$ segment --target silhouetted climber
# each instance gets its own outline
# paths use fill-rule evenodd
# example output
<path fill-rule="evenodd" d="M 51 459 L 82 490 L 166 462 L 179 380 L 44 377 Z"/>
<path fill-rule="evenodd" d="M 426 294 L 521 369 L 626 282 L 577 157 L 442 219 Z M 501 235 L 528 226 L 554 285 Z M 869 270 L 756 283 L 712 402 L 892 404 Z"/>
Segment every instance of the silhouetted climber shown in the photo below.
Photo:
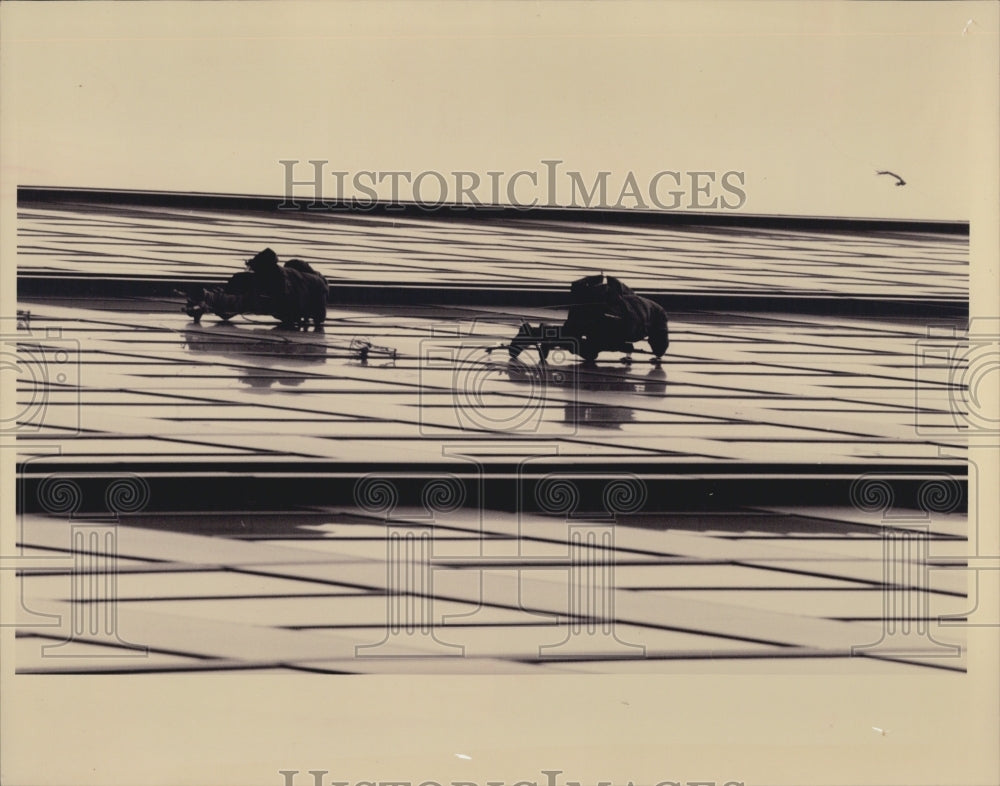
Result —
<path fill-rule="evenodd" d="M 554 349 L 566 349 L 589 361 L 595 360 L 601 351 L 620 351 L 629 356 L 635 351 L 633 343 L 644 339 L 648 341 L 652 353 L 658 362 L 669 346 L 668 318 L 665 310 L 652 300 L 638 295 L 618 279 L 600 274 L 579 279 L 571 285 L 572 302 L 566 320 L 560 328 L 543 325 L 534 327 L 524 322 L 507 349 L 514 359 L 526 348 L 533 346 L 537 347 L 543 360 Z"/>
<path fill-rule="evenodd" d="M 588 360 L 594 359 L 601 350 L 619 350 L 619 345 L 627 345 L 647 338 L 654 357 L 661 357 L 667 350 L 669 343 L 667 315 L 663 308 L 651 300 L 636 294 L 626 285 L 616 278 L 602 274 L 577 280 L 570 288 L 574 300 L 562 329 L 562 336 L 580 341 L 580 356 Z M 620 351 L 632 351 L 622 347 Z"/>
<path fill-rule="evenodd" d="M 188 304 L 182 309 L 198 322 L 204 313 L 210 312 L 227 321 L 237 314 L 270 314 L 287 327 L 306 327 L 311 320 L 317 330 L 321 330 L 326 317 L 326 306 L 329 287 L 324 277 L 303 260 L 293 259 L 280 266 L 274 250 L 267 248 L 245 263 L 248 270 L 233 275 L 223 287 L 216 287 L 207 291 L 199 287 L 188 295 Z"/>

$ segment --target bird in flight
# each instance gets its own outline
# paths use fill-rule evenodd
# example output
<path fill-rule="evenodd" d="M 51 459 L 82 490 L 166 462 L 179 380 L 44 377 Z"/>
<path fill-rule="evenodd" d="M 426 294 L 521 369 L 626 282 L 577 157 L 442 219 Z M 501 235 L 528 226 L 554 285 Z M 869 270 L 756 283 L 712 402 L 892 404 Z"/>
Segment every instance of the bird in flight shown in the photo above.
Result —
<path fill-rule="evenodd" d="M 885 170 L 881 170 L 876 173 L 878 175 L 888 175 L 894 177 L 897 181 L 895 184 L 897 187 L 906 185 L 906 181 L 901 177 L 897 174 L 893 172 Z"/>

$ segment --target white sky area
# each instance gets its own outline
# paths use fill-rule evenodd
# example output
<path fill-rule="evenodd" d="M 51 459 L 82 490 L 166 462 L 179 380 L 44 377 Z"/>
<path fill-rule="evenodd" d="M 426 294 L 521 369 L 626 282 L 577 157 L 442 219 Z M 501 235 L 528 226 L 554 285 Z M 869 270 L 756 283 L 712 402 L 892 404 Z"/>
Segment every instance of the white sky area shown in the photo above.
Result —
<path fill-rule="evenodd" d="M 549 202 L 544 159 L 562 159 L 554 185 L 557 204 L 571 202 L 569 170 L 579 171 L 588 188 L 599 171 L 608 171 L 608 201 L 614 205 L 631 171 L 645 199 L 652 176 L 665 169 L 682 173 L 682 210 L 691 206 L 689 171 L 716 171 L 716 183 L 699 201 L 736 198 L 717 182 L 727 170 L 744 172 L 745 213 L 949 219 L 968 219 L 982 144 L 975 127 L 985 103 L 996 105 L 996 4 L 686 3 L 507 4 L 263 3 L 3 4 L 2 94 L 4 174 L 6 183 L 280 195 L 285 190 L 283 159 L 299 160 L 296 178 L 312 177 L 309 159 L 328 160 L 324 171 L 348 171 L 341 195 L 350 196 L 356 172 L 444 172 L 455 195 L 454 170 L 477 172 L 483 180 L 476 197 L 491 203 L 488 171 L 501 172 L 501 200 L 514 171 L 538 172 L 537 188 L 523 176 L 514 192 L 519 202 Z M 437 199 L 437 180 L 424 178 L 421 199 Z M 660 179 L 659 200 L 669 204 L 673 178 Z M 333 174 L 324 176 L 324 197 L 338 196 Z M 908 182 L 901 188 L 877 169 L 893 170 Z M 377 190 L 383 199 L 391 193 L 386 179 Z M 400 197 L 412 196 L 403 180 Z"/>

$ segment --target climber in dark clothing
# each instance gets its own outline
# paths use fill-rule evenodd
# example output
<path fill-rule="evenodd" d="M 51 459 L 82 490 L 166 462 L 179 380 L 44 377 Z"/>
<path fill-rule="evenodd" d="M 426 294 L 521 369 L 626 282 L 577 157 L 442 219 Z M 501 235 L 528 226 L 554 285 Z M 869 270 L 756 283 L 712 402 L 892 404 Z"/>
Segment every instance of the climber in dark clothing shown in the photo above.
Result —
<path fill-rule="evenodd" d="M 242 313 L 273 315 L 286 327 L 304 327 L 311 321 L 317 330 L 321 330 L 326 317 L 326 305 L 329 288 L 325 278 L 304 261 L 293 258 L 280 267 L 276 253 L 268 248 L 246 262 L 247 271 L 234 274 L 224 286 L 206 290 L 199 288 L 188 295 L 188 302 L 183 310 L 199 322 L 204 313 L 211 312 L 226 320 Z"/>
<path fill-rule="evenodd" d="M 618 279 L 601 274 L 580 279 L 571 285 L 572 304 L 569 308 L 567 319 L 561 327 L 541 325 L 537 327 L 524 323 L 508 348 L 511 357 L 516 358 L 523 349 L 533 346 L 537 347 L 543 360 L 554 349 L 566 349 L 591 362 L 603 351 L 620 351 L 630 355 L 634 350 L 633 342 L 646 339 L 657 363 L 669 346 L 668 318 L 664 309 L 652 300 L 638 295 Z"/>
<path fill-rule="evenodd" d="M 668 321 L 665 310 L 652 300 L 638 295 L 617 278 L 601 275 L 578 279 L 571 287 L 573 302 L 561 332 L 563 337 L 578 340 L 581 358 L 594 359 L 601 350 L 631 352 L 630 344 L 647 338 L 653 355 L 659 358 L 665 353 L 669 345 Z"/>

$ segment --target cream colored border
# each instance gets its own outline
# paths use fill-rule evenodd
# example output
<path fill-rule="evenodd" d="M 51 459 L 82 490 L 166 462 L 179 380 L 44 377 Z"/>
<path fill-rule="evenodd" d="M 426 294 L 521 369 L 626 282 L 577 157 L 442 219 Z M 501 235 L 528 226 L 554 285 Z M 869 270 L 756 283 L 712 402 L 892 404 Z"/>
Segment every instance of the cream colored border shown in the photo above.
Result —
<path fill-rule="evenodd" d="M 743 781 L 747 784 L 986 784 L 998 782 L 997 633 L 997 627 L 971 629 L 968 676 L 924 672 L 889 678 L 745 676 L 506 678 L 336 678 L 239 675 L 87 678 L 13 676 L 10 629 L 3 629 L 2 783 L 8 784 L 281 784 L 280 768 L 302 770 L 296 784 L 311 783 L 310 769 L 330 770 L 324 781 L 372 781 L 544 781 L 541 769 L 564 770 L 559 782 Z M 635 37 L 654 35 L 653 16 L 677 19 L 678 38 L 703 37 L 703 61 L 690 63 L 725 79 L 718 58 L 755 40 L 757 57 L 730 63 L 728 68 L 760 71 L 761 80 L 780 80 L 791 113 L 806 91 L 864 91 L 864 74 L 831 73 L 825 85 L 805 84 L 797 72 L 772 73 L 766 69 L 785 32 L 820 47 L 866 47 L 873 37 L 911 36 L 931 61 L 938 47 L 968 47 L 967 68 L 920 75 L 923 80 L 942 79 L 962 96 L 964 136 L 927 140 L 933 160 L 952 160 L 957 145 L 970 163 L 964 184 L 972 223 L 973 315 L 996 317 L 998 310 L 998 8 L 994 3 L 904 4 L 781 3 L 760 5 L 671 3 L 585 4 L 487 2 L 472 6 L 440 4 L 278 3 L 1 4 L 2 196 L 2 315 L 14 314 L 15 188 L 18 183 L 82 184 L 83 173 L 138 179 L 136 183 L 94 183 L 183 189 L 186 173 L 172 157 L 128 156 L 143 145 L 134 127 L 123 137 L 77 139 L 68 151 L 55 143 L 69 130 L 94 128 L 84 113 L 112 110 L 115 82 L 92 104 L 58 105 L 32 87 L 92 70 L 110 52 L 123 52 L 115 83 L 125 94 L 149 96 L 145 123 L 151 138 L 161 138 L 171 104 L 157 101 L 158 91 L 189 91 L 210 132 L 218 133 L 228 114 L 239 129 L 227 167 L 267 167 L 274 151 L 253 139 L 272 137 L 251 123 L 287 125 L 290 158 L 344 152 L 296 149 L 296 125 L 310 120 L 270 114 L 295 94 L 308 106 L 315 84 L 287 82 L 279 66 L 269 84 L 219 93 L 209 102 L 185 69 L 216 71 L 226 64 L 156 58 L 157 52 L 183 52 L 193 36 L 245 37 L 266 53 L 297 40 L 301 57 L 315 56 L 316 47 L 356 46 L 373 27 L 393 30 L 403 52 L 413 31 L 438 31 L 441 57 L 435 64 L 399 59 L 400 74 L 420 68 L 463 100 L 475 100 L 485 71 L 503 70 L 506 63 L 468 60 L 469 38 L 505 35 L 510 58 L 538 56 L 543 92 L 557 107 L 575 73 L 607 73 L 625 91 L 650 90 L 649 113 L 658 112 L 655 85 L 678 77 L 668 69 L 628 71 Z M 435 158 L 424 135 L 419 157 L 407 151 L 407 94 L 360 83 L 339 88 L 346 125 L 357 112 L 382 113 L 400 147 L 398 159 L 370 162 L 383 169 L 433 167 Z M 484 168 L 562 152 L 534 150 L 529 140 L 552 135 L 558 112 L 547 112 L 547 124 L 517 116 L 491 140 L 497 155 Z M 577 126 L 561 135 L 569 152 L 600 168 L 614 151 L 642 157 L 664 141 L 647 132 L 592 144 Z M 996 492 L 978 487 L 982 548 L 998 555 Z M 10 455 L 2 451 L 3 552 L 11 554 L 14 497 Z M 567 34 L 548 33 L 545 50 L 531 56 L 523 36 L 556 18 Z M 441 118 L 441 149 L 468 144 L 455 122 Z M 698 119 L 664 112 L 664 139 L 673 123 L 711 122 L 715 107 L 706 103 Z M 340 19 L 336 41 L 309 38 L 318 20 Z M 10 620 L 15 599 L 9 570 L 3 570 L 3 619 Z M 997 477 L 995 450 L 978 460 L 979 477 Z M 982 597 L 976 620 L 997 623 L 997 608 Z M 393 49 L 371 39 L 372 56 L 390 57 Z M 426 136 L 435 126 L 415 116 L 408 123 Z M 900 91 L 912 90 L 912 74 L 898 73 Z M 720 160 L 685 166 L 730 167 L 728 152 Z M 33 158 L 51 142 L 51 161 Z M 797 155 L 794 141 L 781 140 L 789 157 Z M 10 386 L 4 388 L 4 412 L 10 412 Z M 114 161 L 130 161 L 131 169 L 114 171 Z M 843 119 L 843 130 L 866 121 Z M 41 60 L 27 48 L 45 46 Z"/>

